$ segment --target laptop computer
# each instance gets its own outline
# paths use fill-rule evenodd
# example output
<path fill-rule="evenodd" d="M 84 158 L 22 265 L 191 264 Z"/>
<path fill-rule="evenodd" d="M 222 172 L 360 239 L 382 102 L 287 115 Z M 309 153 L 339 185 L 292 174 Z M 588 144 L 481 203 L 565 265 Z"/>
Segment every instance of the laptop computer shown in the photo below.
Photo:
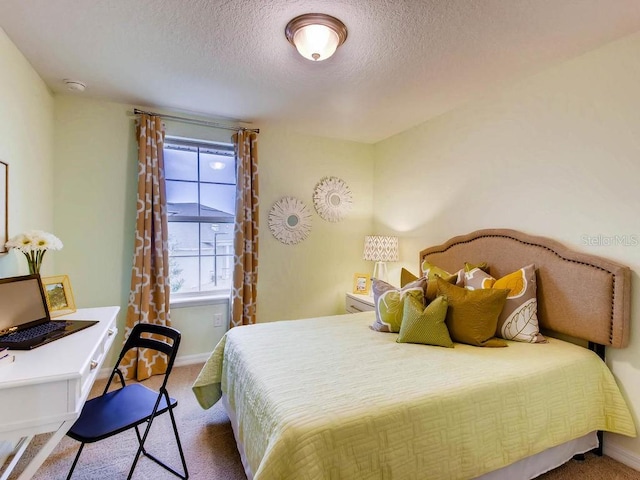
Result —
<path fill-rule="evenodd" d="M 51 320 L 47 304 L 44 290 L 39 274 L 34 274 L 0 279 L 0 347 L 7 347 L 11 350 L 29 350 L 61 338 L 93 325 L 98 321 L 78 320 Z"/>

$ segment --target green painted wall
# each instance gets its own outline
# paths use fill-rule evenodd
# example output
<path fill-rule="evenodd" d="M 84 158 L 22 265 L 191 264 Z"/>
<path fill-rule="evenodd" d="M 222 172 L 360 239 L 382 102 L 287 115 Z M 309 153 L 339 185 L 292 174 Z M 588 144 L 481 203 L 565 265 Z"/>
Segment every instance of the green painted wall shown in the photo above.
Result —
<path fill-rule="evenodd" d="M 343 313 L 344 292 L 350 289 L 353 272 L 370 270 L 372 266 L 361 259 L 363 235 L 399 231 L 401 261 L 390 265 L 390 278 L 395 281 L 401 266 L 417 270 L 419 249 L 479 228 L 508 227 L 555 238 L 578 249 L 615 259 L 640 271 L 640 248 L 620 245 L 594 247 L 583 244 L 583 235 L 640 235 L 640 197 L 637 186 L 640 175 L 640 89 L 640 35 L 633 35 L 531 78 L 372 146 L 294 133 L 260 124 L 261 233 L 258 317 L 262 321 Z M 69 274 L 78 306 L 121 305 L 120 326 L 124 323 L 132 259 L 136 182 L 136 149 L 131 106 L 91 100 L 81 96 L 54 96 L 0 29 L 0 159 L 10 163 L 9 234 L 35 228 L 51 231 L 64 240 L 65 248 L 46 257 L 44 275 Z M 343 178 L 354 192 L 354 209 L 345 221 L 332 225 L 314 214 L 312 236 L 297 246 L 286 246 L 274 240 L 267 228 L 267 214 L 274 201 L 285 195 L 297 196 L 312 207 L 312 189 L 322 177 L 332 175 Z M 174 324 L 184 332 L 183 356 L 207 354 L 225 330 L 213 327 L 213 313 L 227 313 L 226 304 L 172 309 Z M 636 318 L 640 284 L 634 272 L 631 346 L 624 350 L 608 349 L 608 361 L 638 421 L 640 409 L 640 343 Z M 611 435 L 607 437 L 607 453 L 631 464 L 640 456 L 640 440 Z M 168 122 L 168 134 L 197 138 L 224 139 L 229 133 Z M 0 257 L 0 276 L 26 273 L 26 263 L 13 253 Z"/>
<path fill-rule="evenodd" d="M 361 260 L 363 237 L 371 232 L 372 204 L 372 146 L 311 136 L 302 136 L 261 126 L 259 145 L 261 204 L 261 231 L 258 312 L 259 322 L 344 313 L 344 292 L 351 288 L 352 273 L 371 267 Z M 86 99 L 80 96 L 64 95 L 55 97 L 55 163 L 54 186 L 56 231 L 65 243 L 65 248 L 57 253 L 57 274 L 69 274 L 77 306 L 121 305 L 119 322 L 122 336 L 128 297 L 133 250 L 137 159 L 132 106 Z M 312 210 L 312 191 L 318 180 L 327 175 L 341 176 L 350 186 L 354 196 L 353 210 L 346 220 L 338 223 L 325 222 L 313 212 L 313 231 L 306 241 L 294 246 L 286 246 L 274 240 L 267 226 L 267 216 L 273 202 L 284 195 L 294 195 L 305 201 Z M 172 308 L 172 321 L 183 333 L 181 356 L 207 354 L 215 345 L 226 329 L 213 326 L 213 313 L 223 313 L 226 326 L 228 308 L 226 303 L 196 307 Z M 231 132 L 204 128 L 182 123 L 167 122 L 167 135 L 229 142 Z"/>
<path fill-rule="evenodd" d="M 362 259 L 364 236 L 372 233 L 372 205 L 373 197 L 372 146 L 356 143 L 297 134 L 268 128 L 261 129 L 259 146 L 260 164 L 261 239 L 258 296 L 258 317 L 261 322 L 344 313 L 345 292 L 352 288 L 353 273 L 368 272 L 374 265 Z M 285 245 L 274 238 L 267 228 L 269 208 L 282 196 L 294 196 L 305 202 L 313 213 L 311 235 L 298 245 Z M 336 223 L 325 221 L 315 213 L 312 197 L 314 188 L 324 176 L 335 176 L 343 179 L 350 188 L 354 200 L 352 209 L 344 220 Z"/>
<path fill-rule="evenodd" d="M 53 97 L 42 80 L 0 28 L 0 160 L 9 164 L 8 233 L 10 237 L 28 230 L 37 229 L 54 233 L 53 214 L 53 146 L 54 125 L 53 120 L 54 106 Z M 4 277 L 28 273 L 27 265 L 23 255 L 11 252 L 5 255 L 0 254 L 0 276 Z M 45 257 L 42 274 L 47 275 L 53 271 L 57 253 L 53 252 Z"/>

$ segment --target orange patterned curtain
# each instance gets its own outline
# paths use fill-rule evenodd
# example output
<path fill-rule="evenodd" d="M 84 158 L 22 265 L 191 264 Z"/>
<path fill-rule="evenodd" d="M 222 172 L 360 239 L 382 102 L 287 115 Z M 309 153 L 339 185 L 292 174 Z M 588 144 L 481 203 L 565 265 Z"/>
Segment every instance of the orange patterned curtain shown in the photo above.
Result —
<path fill-rule="evenodd" d="M 234 271 L 233 286 L 231 298 L 231 309 L 230 327 L 252 324 L 256 323 L 256 307 L 258 268 L 258 241 L 259 213 L 258 192 L 258 160 L 257 133 L 245 130 L 241 130 L 233 136 L 237 166 L 237 178 L 236 211 L 234 235 Z"/>
<path fill-rule="evenodd" d="M 169 310 L 170 292 L 168 261 L 168 236 L 163 152 L 164 128 L 159 116 L 140 115 L 137 123 L 138 151 L 138 184 L 135 244 L 129 301 L 127 311 L 125 338 L 130 334 L 132 328 L 138 323 L 149 323 L 170 326 Z M 138 351 L 131 350 L 122 363 L 125 377 L 143 380 L 155 374 L 165 373 L 166 365 L 166 356 L 143 349 Z"/>

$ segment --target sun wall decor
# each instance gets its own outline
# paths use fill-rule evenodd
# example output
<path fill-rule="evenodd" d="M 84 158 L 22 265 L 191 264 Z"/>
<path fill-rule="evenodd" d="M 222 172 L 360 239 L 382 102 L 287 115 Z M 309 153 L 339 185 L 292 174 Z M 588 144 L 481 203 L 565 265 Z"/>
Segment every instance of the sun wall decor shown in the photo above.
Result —
<path fill-rule="evenodd" d="M 268 219 L 269 228 L 276 239 L 285 244 L 290 245 L 296 244 L 307 238 L 311 230 L 311 212 L 305 203 L 294 197 L 287 196 L 276 201 L 269 212 Z"/>
<path fill-rule="evenodd" d="M 351 192 L 348 186 L 342 179 L 335 177 L 324 177 L 315 187 L 313 197 L 314 206 L 319 216 L 325 220 L 332 222 L 337 222 L 343 219 L 351 209 L 353 201 Z"/>

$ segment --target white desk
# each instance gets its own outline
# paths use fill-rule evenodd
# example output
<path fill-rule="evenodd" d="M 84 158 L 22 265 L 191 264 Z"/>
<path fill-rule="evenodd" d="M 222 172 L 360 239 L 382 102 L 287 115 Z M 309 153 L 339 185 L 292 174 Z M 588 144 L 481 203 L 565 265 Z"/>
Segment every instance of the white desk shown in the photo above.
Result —
<path fill-rule="evenodd" d="M 79 309 L 76 313 L 57 318 L 66 319 L 100 320 L 97 324 L 63 338 L 29 351 L 14 351 L 16 362 L 0 365 L 0 439 L 17 444 L 14 457 L 7 466 L 0 480 L 6 480 L 35 434 L 55 432 L 21 473 L 17 480 L 30 479 L 77 419 L 81 411 L 106 355 L 116 336 L 116 318 L 120 307 Z"/>

